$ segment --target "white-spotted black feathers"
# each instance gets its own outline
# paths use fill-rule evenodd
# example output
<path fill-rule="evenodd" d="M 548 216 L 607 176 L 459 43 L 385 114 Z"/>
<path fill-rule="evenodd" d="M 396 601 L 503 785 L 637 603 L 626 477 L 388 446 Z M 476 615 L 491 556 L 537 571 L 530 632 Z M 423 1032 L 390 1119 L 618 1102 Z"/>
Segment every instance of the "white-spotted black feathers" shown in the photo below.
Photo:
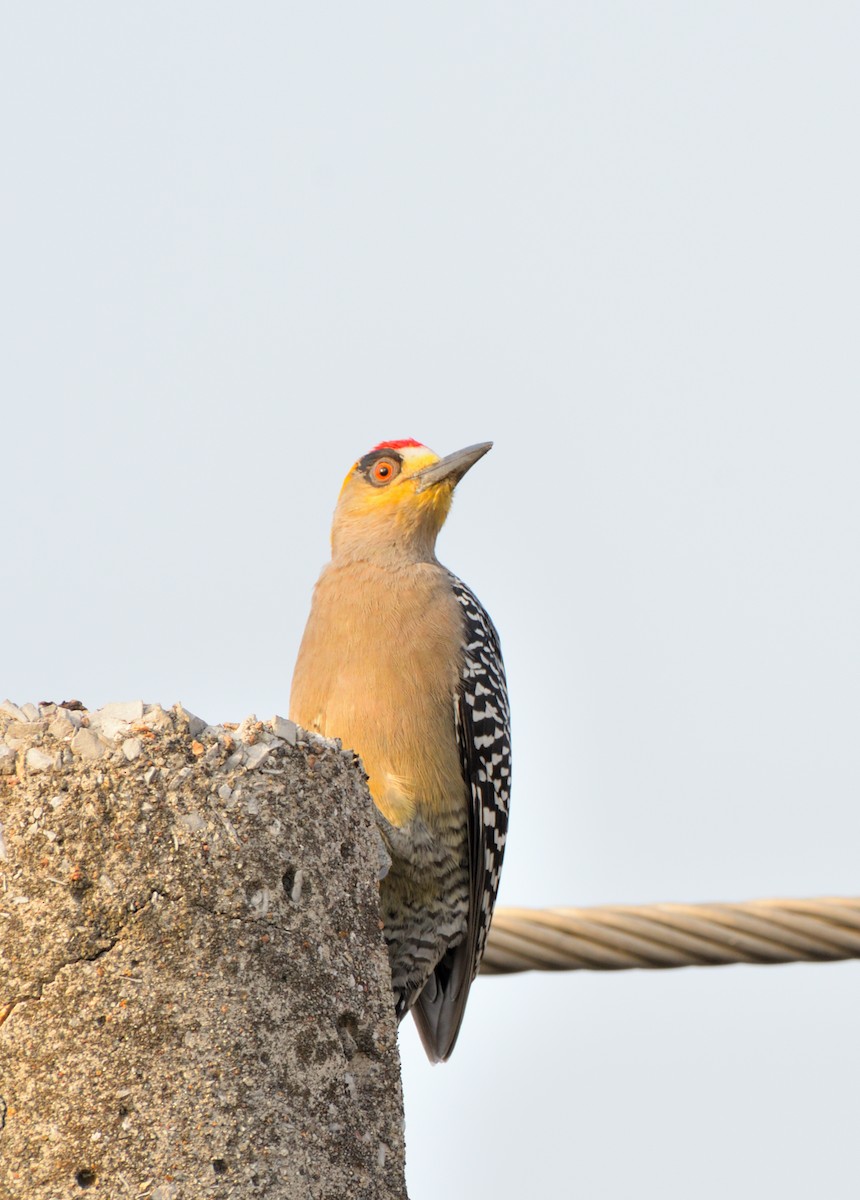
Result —
<path fill-rule="evenodd" d="M 455 702 L 455 724 L 464 777 L 470 794 L 470 873 L 472 881 L 473 912 L 470 916 L 470 939 L 472 943 L 471 978 L 477 973 L 483 953 L 498 888 L 507 831 L 511 772 L 510 715 L 506 681 L 498 634 L 489 616 L 472 592 L 458 579 L 452 577 L 454 593 L 464 612 L 466 631 L 465 655 L 459 692 Z"/>
<path fill-rule="evenodd" d="M 413 1010 L 421 1038 L 430 1057 L 438 1061 L 448 1058 L 454 1047 L 472 980 L 478 974 L 497 894 L 507 832 L 511 765 L 510 717 L 507 687 L 498 634 L 486 611 L 468 587 L 451 574 L 452 589 L 464 615 L 464 647 L 459 685 L 453 699 L 453 716 L 468 804 L 468 854 L 469 908 L 466 933 L 462 941 L 447 951 L 422 991 Z"/>

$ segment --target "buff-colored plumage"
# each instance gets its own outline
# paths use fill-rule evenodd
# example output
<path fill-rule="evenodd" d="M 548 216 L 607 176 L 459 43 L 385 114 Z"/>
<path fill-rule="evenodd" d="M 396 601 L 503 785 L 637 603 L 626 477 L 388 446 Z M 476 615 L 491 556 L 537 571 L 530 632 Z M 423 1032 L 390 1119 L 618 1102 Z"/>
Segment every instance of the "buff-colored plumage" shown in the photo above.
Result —
<path fill-rule="evenodd" d="M 452 575 L 435 560 L 435 540 L 449 510 L 454 486 L 463 473 L 489 446 L 476 447 L 444 461 L 417 443 L 395 443 L 380 447 L 357 462 L 344 481 L 332 526 L 332 559 L 320 575 L 294 673 L 290 709 L 292 719 L 305 728 L 340 740 L 361 756 L 393 866 L 381 884 L 381 905 L 398 1015 L 410 1010 L 431 978 L 433 983 L 416 1018 L 430 1058 L 446 1058 L 453 1047 L 475 965 L 474 936 L 475 855 L 470 849 L 470 790 L 455 729 L 455 708 L 465 661 L 464 609 L 452 589 Z M 453 953 L 455 968 L 438 983 L 439 963 Z"/>
<path fill-rule="evenodd" d="M 460 611 L 445 577 L 436 563 L 405 563 L 395 569 L 355 560 L 339 566 L 336 560 L 325 567 L 314 591 L 313 604 L 294 674 L 291 706 L 294 718 L 307 728 L 340 738 L 345 746 L 359 749 L 374 801 L 388 820 L 401 827 L 419 812 L 424 816 L 446 805 L 463 787 L 460 763 L 451 729 L 453 696 L 458 680 L 455 647 L 459 647 L 461 632 Z"/>

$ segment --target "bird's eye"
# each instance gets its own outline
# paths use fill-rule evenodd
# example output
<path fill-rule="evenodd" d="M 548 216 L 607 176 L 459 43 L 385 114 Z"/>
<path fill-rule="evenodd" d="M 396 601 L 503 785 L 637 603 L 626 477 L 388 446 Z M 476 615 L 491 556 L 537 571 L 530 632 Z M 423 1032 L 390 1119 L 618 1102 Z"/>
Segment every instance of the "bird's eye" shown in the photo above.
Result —
<path fill-rule="evenodd" d="M 398 464 L 392 460 L 387 458 L 383 458 L 376 461 L 372 466 L 370 470 L 370 481 L 377 486 L 381 486 L 387 484 L 395 477 L 398 472 Z"/>

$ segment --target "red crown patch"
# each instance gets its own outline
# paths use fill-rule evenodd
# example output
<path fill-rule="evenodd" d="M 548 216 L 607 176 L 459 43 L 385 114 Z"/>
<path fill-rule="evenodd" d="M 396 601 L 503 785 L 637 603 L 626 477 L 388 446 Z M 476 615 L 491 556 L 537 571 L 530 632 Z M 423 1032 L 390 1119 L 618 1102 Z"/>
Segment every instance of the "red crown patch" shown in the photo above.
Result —
<path fill-rule="evenodd" d="M 396 440 L 384 441 L 373 447 L 373 452 L 384 449 L 389 449 L 396 450 L 409 447 L 420 448 L 424 445 L 413 439 Z"/>

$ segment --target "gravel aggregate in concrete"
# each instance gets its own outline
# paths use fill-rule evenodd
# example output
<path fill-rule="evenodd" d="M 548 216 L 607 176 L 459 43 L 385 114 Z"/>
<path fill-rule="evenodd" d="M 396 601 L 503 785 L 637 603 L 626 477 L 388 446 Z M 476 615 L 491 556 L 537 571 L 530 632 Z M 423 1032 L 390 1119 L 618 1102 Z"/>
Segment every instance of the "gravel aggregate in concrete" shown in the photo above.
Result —
<path fill-rule="evenodd" d="M 283 718 L 279 716 L 274 716 L 271 721 L 271 726 L 273 731 L 276 736 L 284 740 L 291 745 L 295 745 L 297 741 L 297 727 L 294 722 Z"/>
<path fill-rule="evenodd" d="M 31 772 L 35 772 L 54 769 L 60 765 L 60 756 L 57 754 L 52 754 L 35 746 L 31 746 L 26 750 L 25 757 L 26 769 Z"/>
<path fill-rule="evenodd" d="M 108 748 L 107 743 L 100 738 L 94 730 L 87 728 L 80 728 L 73 736 L 71 740 L 71 749 L 82 758 L 91 760 L 103 757 Z"/>
<path fill-rule="evenodd" d="M 123 753 L 128 760 L 132 761 L 139 757 L 142 752 L 143 745 L 140 739 L 136 737 L 131 737 L 124 740 L 122 744 Z"/>
<path fill-rule="evenodd" d="M 379 838 L 362 771 L 338 744 L 295 730 L 295 746 L 284 718 L 212 727 L 183 709 L 127 701 L 93 713 L 56 704 L 20 705 L 0 703 L 0 1196 L 16 1200 L 65 1200 L 89 1189 L 112 1200 L 126 1195 L 175 1200 L 404 1200 L 402 1103 L 388 960 L 380 930 L 377 883 Z"/>

